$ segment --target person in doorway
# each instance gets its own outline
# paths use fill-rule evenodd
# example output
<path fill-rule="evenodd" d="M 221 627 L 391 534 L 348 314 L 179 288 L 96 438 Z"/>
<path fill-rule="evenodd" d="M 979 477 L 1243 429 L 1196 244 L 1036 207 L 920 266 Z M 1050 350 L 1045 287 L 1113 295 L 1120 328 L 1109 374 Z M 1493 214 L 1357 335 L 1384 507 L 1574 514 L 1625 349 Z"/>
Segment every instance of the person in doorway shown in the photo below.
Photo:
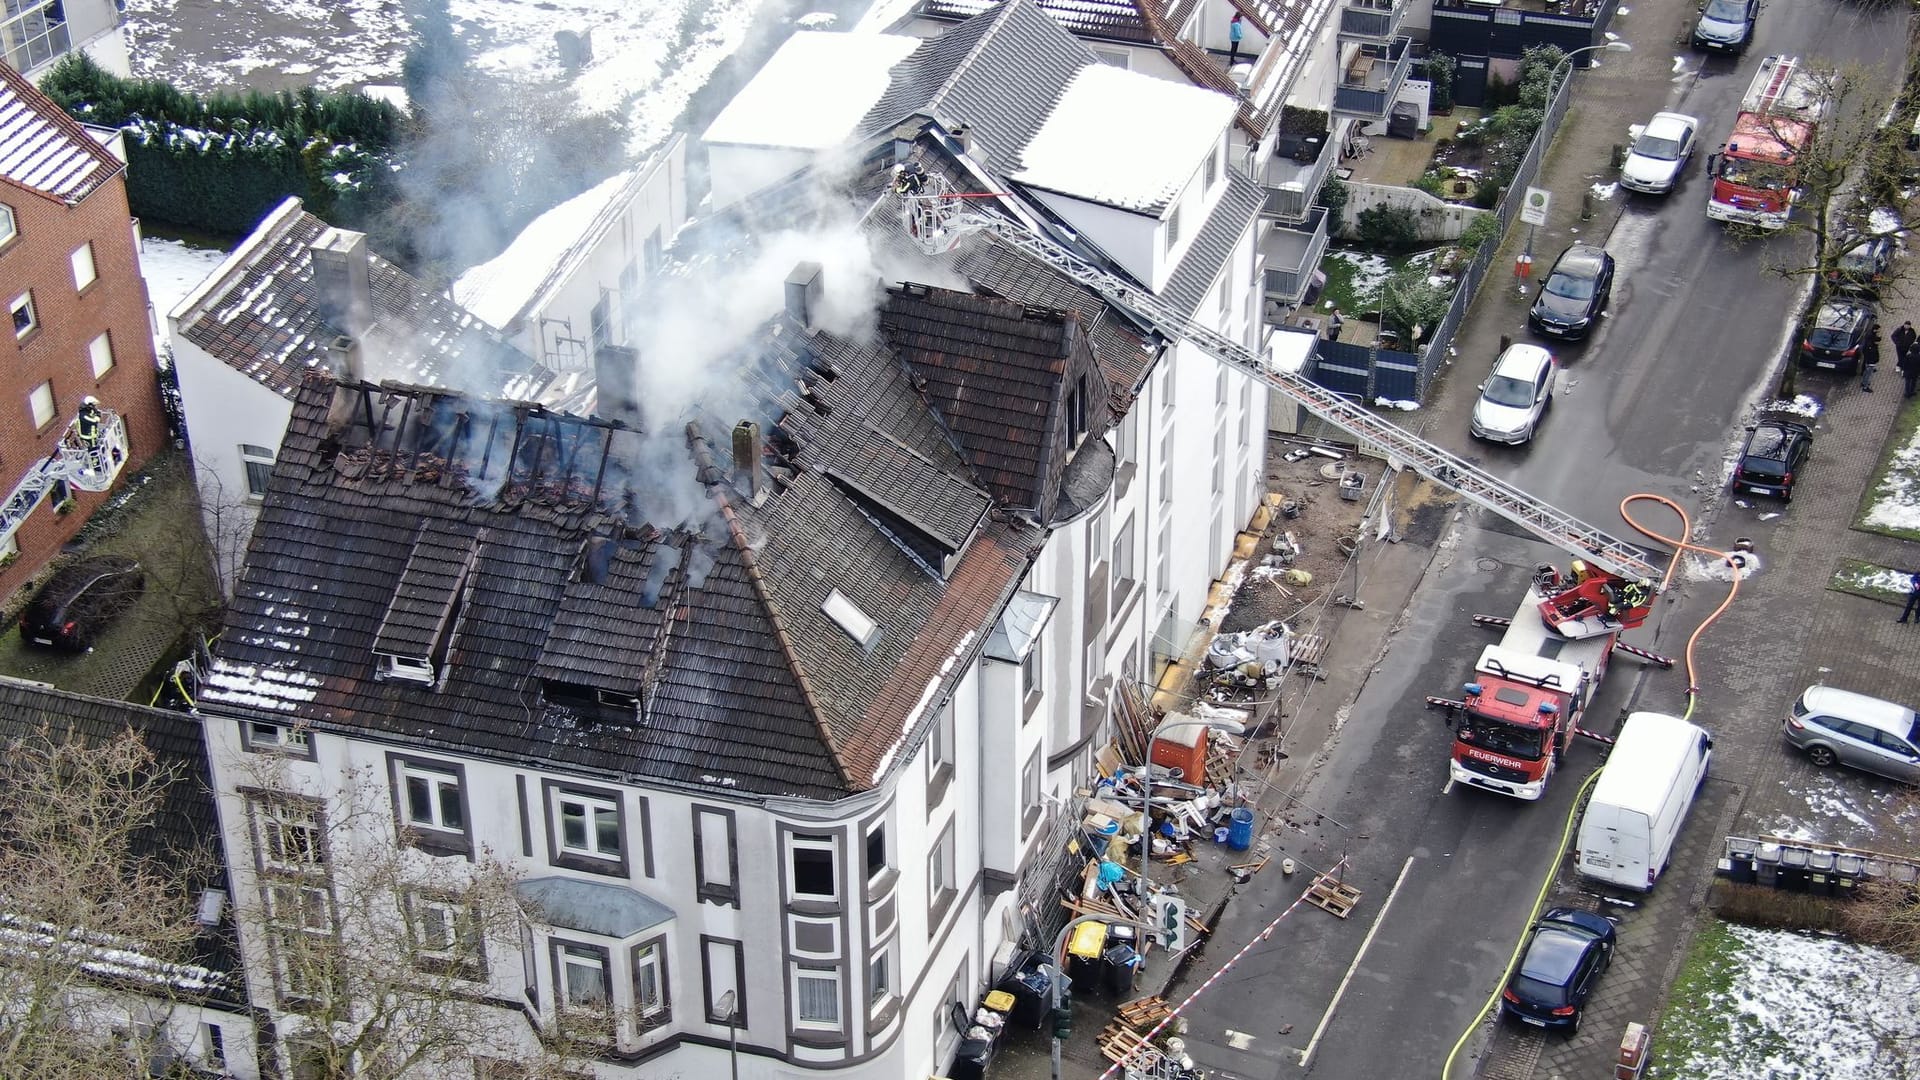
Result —
<path fill-rule="evenodd" d="M 1906 624 L 1911 617 L 1916 623 L 1920 623 L 1920 572 L 1909 572 L 1909 590 L 1903 612 L 1897 623 Z"/>
<path fill-rule="evenodd" d="M 1860 369 L 1862 392 L 1872 393 L 1872 378 L 1880 359 L 1879 333 L 1875 329 L 1868 337 L 1863 352 Z"/>
<path fill-rule="evenodd" d="M 1244 35 L 1244 25 L 1243 16 L 1236 12 L 1232 17 L 1229 24 L 1228 33 L 1230 45 L 1229 60 L 1229 68 L 1238 62 L 1238 55 Z"/>

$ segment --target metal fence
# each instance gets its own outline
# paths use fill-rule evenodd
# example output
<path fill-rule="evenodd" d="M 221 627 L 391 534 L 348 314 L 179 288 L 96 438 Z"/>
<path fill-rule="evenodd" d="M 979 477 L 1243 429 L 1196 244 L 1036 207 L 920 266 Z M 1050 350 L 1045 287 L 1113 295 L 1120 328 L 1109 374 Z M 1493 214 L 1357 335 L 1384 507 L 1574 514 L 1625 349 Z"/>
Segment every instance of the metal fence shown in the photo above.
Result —
<path fill-rule="evenodd" d="M 1463 272 L 1451 304 L 1418 355 L 1325 341 L 1317 350 L 1310 374 L 1315 382 L 1337 392 L 1361 397 L 1366 403 L 1382 398 L 1422 402 L 1444 364 L 1462 320 L 1485 281 L 1506 233 L 1517 216 L 1526 188 L 1536 177 L 1568 107 L 1574 80 L 1571 72 L 1561 82 L 1513 178 L 1494 211 L 1501 227 L 1499 234 L 1483 243 Z"/>

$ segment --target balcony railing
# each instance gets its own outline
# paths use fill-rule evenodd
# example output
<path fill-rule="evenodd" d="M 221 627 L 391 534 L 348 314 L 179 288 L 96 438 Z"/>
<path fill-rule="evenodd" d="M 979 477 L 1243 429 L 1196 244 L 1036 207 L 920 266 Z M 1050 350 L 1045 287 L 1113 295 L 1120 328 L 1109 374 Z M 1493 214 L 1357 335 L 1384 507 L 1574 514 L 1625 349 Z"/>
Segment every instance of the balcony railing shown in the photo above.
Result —
<path fill-rule="evenodd" d="M 1352 40 L 1370 41 L 1384 45 L 1390 43 L 1398 29 L 1405 10 L 1405 0 L 1354 0 L 1340 10 L 1339 35 Z"/>
<path fill-rule="evenodd" d="M 1411 41 L 1403 36 L 1394 39 L 1390 45 L 1362 45 L 1357 53 L 1349 60 L 1341 82 L 1335 88 L 1332 110 L 1337 113 L 1373 120 L 1384 120 L 1412 66 Z"/>
<path fill-rule="evenodd" d="M 1292 225 L 1276 221 L 1268 230 L 1260 245 L 1264 266 L 1264 292 L 1268 300 L 1288 305 L 1297 304 L 1304 298 L 1315 271 L 1325 252 L 1328 240 L 1326 208 L 1314 205 L 1303 223 Z"/>
<path fill-rule="evenodd" d="M 1269 161 L 1265 175 L 1266 197 L 1263 213 L 1267 216 L 1293 225 L 1307 221 L 1317 197 L 1339 156 L 1329 136 L 1321 135 L 1316 142 L 1302 140 L 1294 154 L 1284 156 L 1277 151 Z M 1300 159 L 1310 151 L 1314 155 L 1304 162 Z M 1282 136 L 1282 148 L 1287 148 L 1288 140 Z"/>

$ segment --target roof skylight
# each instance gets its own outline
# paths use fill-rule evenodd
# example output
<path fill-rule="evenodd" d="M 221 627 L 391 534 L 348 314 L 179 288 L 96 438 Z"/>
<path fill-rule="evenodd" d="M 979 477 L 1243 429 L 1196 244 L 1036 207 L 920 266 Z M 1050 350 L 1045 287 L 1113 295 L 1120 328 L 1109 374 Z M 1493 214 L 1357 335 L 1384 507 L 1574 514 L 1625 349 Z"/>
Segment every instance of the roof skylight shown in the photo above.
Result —
<path fill-rule="evenodd" d="M 878 639 L 880 632 L 878 624 L 864 613 L 837 589 L 830 592 L 822 607 L 823 612 L 856 642 L 864 648 L 870 648 Z"/>

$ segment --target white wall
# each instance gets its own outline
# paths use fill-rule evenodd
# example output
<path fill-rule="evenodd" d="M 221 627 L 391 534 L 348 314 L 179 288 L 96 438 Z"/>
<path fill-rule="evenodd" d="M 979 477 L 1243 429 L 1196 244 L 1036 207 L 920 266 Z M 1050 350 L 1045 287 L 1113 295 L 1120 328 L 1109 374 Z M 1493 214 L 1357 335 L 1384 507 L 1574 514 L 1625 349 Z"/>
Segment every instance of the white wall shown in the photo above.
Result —
<path fill-rule="evenodd" d="M 277 453 L 291 415 L 292 404 L 265 386 L 205 352 L 180 334 L 177 322 L 169 318 L 172 351 L 176 366 L 206 530 L 214 549 L 223 592 L 230 592 L 258 512 L 259 500 L 249 495 L 240 450 L 241 443 L 269 448 Z"/>

